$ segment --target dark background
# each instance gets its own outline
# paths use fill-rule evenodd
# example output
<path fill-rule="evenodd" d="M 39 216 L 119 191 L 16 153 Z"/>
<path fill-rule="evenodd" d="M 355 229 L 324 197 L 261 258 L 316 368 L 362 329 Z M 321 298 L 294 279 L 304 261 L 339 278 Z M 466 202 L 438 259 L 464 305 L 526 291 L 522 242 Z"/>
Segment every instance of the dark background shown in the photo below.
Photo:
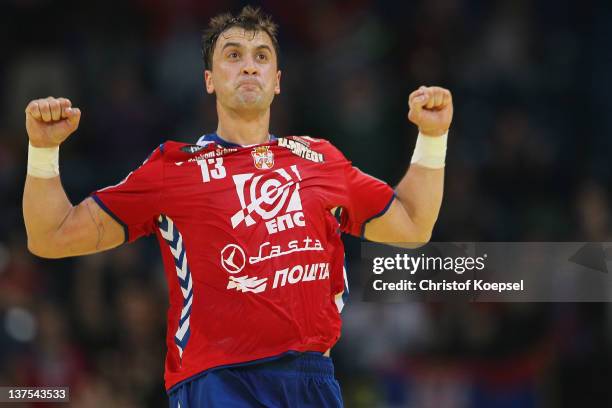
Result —
<path fill-rule="evenodd" d="M 609 2 L 530 0 L 485 1 L 437 0 L 407 2 L 274 0 L 259 3 L 280 25 L 282 93 L 272 106 L 272 132 L 277 135 L 306 134 L 329 139 L 362 169 L 394 185 L 407 170 L 417 131 L 406 119 L 408 93 L 422 84 L 448 87 L 454 94 L 455 117 L 449 138 L 444 204 L 432 239 L 436 241 L 611 241 L 610 196 L 612 136 L 612 12 Z M 101 255 L 55 261 L 37 259 L 27 252 L 21 209 L 21 195 L 25 176 L 27 147 L 23 110 L 30 99 L 51 95 L 69 97 L 83 112 L 80 128 L 61 149 L 62 181 L 74 204 L 95 189 L 118 182 L 164 140 L 192 141 L 216 128 L 214 98 L 204 93 L 199 37 L 209 18 L 221 11 L 238 11 L 244 2 L 211 0 L 135 0 L 116 2 L 5 0 L 0 4 L 0 307 L 0 385 L 70 385 L 73 407 L 166 407 L 162 380 L 163 371 L 166 289 L 157 244 L 152 236 Z M 351 297 L 344 311 L 343 337 L 332 353 L 347 407 L 610 407 L 611 308 L 606 304 L 378 304 L 361 302 L 360 290 L 367 277 L 350 275 Z M 348 237 L 349 266 L 359 255 L 359 241 Z"/>

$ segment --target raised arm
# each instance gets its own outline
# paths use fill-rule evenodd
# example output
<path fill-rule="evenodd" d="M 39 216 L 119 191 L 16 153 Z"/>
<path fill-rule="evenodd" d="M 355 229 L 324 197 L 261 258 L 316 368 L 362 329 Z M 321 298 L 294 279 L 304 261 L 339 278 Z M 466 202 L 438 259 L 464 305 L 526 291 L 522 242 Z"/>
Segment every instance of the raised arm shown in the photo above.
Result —
<path fill-rule="evenodd" d="M 69 99 L 49 97 L 31 101 L 26 108 L 26 128 L 29 139 L 28 173 L 26 179 L 23 198 L 23 213 L 28 241 L 28 249 L 35 255 L 46 258 L 58 258 L 88 254 L 103 251 L 117 246 L 124 242 L 125 238 L 123 227 L 98 206 L 98 204 L 89 197 L 75 207 L 71 204 L 62 186 L 58 169 L 58 156 L 60 144 L 77 129 L 81 115 L 80 109 L 72 107 Z"/>
<path fill-rule="evenodd" d="M 396 188 L 396 198 L 386 212 L 381 216 L 372 220 L 366 225 L 364 234 L 367 239 L 380 242 L 399 243 L 423 244 L 429 241 L 435 223 L 438 217 L 443 195 L 444 173 L 444 164 L 447 133 L 452 120 L 453 108 L 451 93 L 447 90 L 439 87 L 421 87 L 409 96 L 409 120 L 418 126 L 419 134 L 415 151 L 409 169 Z"/>

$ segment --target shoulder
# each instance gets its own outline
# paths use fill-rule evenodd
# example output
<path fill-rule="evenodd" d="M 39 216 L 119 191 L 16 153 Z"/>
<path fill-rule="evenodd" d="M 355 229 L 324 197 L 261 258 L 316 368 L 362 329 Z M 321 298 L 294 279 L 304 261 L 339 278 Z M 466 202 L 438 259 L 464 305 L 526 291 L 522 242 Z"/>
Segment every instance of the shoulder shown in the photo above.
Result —
<path fill-rule="evenodd" d="M 134 171 L 143 171 L 143 169 L 147 169 L 153 167 L 162 162 L 164 154 L 164 142 L 148 154 L 141 164 L 136 167 Z"/>
<path fill-rule="evenodd" d="M 165 145 L 167 143 L 162 143 L 150 153 L 144 161 L 143 164 L 144 165 L 150 162 L 154 162 L 159 160 L 163 158 Z"/>
<path fill-rule="evenodd" d="M 163 165 L 164 162 L 173 161 L 177 161 L 196 153 L 204 149 L 203 147 L 169 140 L 162 143 L 153 150 L 149 154 L 138 168 L 138 170 L 157 168 Z"/>

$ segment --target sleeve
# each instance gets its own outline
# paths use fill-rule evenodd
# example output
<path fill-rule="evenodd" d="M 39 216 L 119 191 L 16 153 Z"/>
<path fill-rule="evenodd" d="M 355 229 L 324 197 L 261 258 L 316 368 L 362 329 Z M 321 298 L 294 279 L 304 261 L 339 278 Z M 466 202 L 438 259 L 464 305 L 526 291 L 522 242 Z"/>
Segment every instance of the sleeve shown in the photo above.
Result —
<path fill-rule="evenodd" d="M 162 145 L 149 156 L 138 169 L 128 174 L 126 178 L 117 184 L 93 192 L 91 196 L 103 210 L 123 226 L 125 234 L 125 242 L 132 242 L 140 237 L 154 233 L 156 220 L 161 212 L 160 204 L 163 185 L 163 174 L 164 168 L 162 156 Z"/>
<path fill-rule="evenodd" d="M 340 162 L 343 173 L 345 185 L 343 202 L 339 215 L 340 227 L 341 231 L 358 237 L 364 237 L 365 226 L 369 221 L 382 215 L 386 212 L 395 197 L 393 189 L 386 183 L 363 172 L 356 167 L 335 147 L 331 146 L 333 155 Z"/>
<path fill-rule="evenodd" d="M 366 224 L 371 220 L 384 214 L 391 204 L 395 196 L 393 189 L 386 183 L 378 179 L 363 172 L 348 162 L 345 172 L 347 195 L 346 205 L 342 207 L 340 219 L 341 231 L 359 237 L 363 238 Z"/>

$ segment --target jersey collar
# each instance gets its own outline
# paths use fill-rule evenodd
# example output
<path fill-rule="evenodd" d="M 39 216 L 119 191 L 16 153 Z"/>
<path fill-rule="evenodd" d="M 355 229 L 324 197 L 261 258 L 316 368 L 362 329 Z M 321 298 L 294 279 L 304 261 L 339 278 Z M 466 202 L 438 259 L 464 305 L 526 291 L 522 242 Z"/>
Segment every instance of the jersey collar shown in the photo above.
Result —
<path fill-rule="evenodd" d="M 215 143 L 227 148 L 239 148 L 253 146 L 251 145 L 242 145 L 230 142 L 223 139 L 216 133 L 209 133 L 211 134 L 206 134 L 200 137 L 197 142 L 197 145 L 204 146 L 210 143 Z M 275 141 L 278 139 L 274 135 L 270 134 L 270 141 Z"/>

